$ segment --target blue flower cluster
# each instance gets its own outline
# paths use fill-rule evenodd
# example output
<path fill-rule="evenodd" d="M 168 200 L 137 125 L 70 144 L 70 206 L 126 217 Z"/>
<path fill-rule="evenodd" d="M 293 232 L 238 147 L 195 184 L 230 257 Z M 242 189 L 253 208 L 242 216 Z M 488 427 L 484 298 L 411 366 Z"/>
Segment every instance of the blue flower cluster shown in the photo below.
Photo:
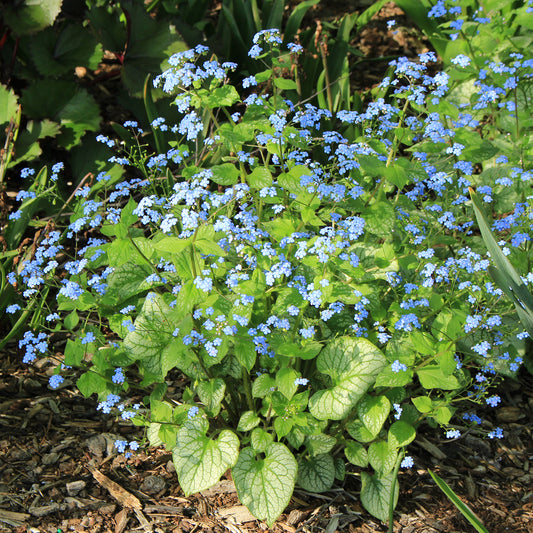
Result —
<path fill-rule="evenodd" d="M 497 310 L 502 292 L 485 279 L 490 260 L 464 244 L 473 234 L 473 213 L 466 209 L 469 188 L 476 186 L 486 205 L 496 205 L 503 190 L 532 180 L 532 171 L 507 165 L 509 160 L 494 147 L 490 162 L 498 177 L 487 172 L 487 183 L 479 181 L 476 167 L 480 158 L 471 147 L 488 109 L 497 108 L 508 118 L 516 112 L 506 95 L 533 73 L 533 62 L 517 54 L 499 62 L 489 61 L 475 75 L 469 101 L 440 113 L 437 105 L 450 93 L 453 78 L 446 72 L 435 72 L 436 55 L 428 51 L 414 60 L 401 57 L 391 62 L 391 73 L 379 87 L 391 97 L 378 97 L 361 111 L 341 110 L 335 114 L 307 103 L 302 105 L 262 93 L 250 95 L 220 128 L 206 128 L 201 87 L 224 87 L 235 65 L 206 58 L 209 50 L 201 45 L 171 57 L 170 67 L 154 81 L 168 94 L 179 92 L 175 104 L 183 118 L 172 126 L 159 116 L 150 127 L 175 134 L 178 139 L 167 152 L 147 157 L 145 176 L 112 183 L 107 190 L 99 186 L 109 178 L 101 174 L 94 188 L 84 187 L 77 192 L 80 207 L 65 231 L 78 253 L 68 261 L 60 257 L 65 251 L 59 231 L 47 231 L 32 255 L 7 277 L 11 284 L 22 283 L 24 298 L 34 297 L 53 274 L 62 313 L 76 304 L 89 311 L 101 304 L 116 311 L 108 320 L 118 346 L 134 360 L 142 359 L 132 346 L 142 344 L 143 337 L 166 339 L 180 355 L 189 352 L 215 366 L 228 354 L 251 357 L 263 367 L 275 368 L 276 355 L 293 355 L 290 346 L 312 351 L 340 333 L 367 337 L 383 346 L 392 374 L 408 379 L 416 365 L 389 346 L 427 331 L 443 342 L 452 319 L 434 316 L 448 297 L 460 334 L 472 335 L 463 351 L 478 359 L 480 372 L 473 380 L 476 399 L 486 394 L 495 361 L 506 361 L 516 371 L 522 360 L 503 343 L 505 324 Z M 531 196 L 493 224 L 516 252 L 530 247 Z M 140 406 L 128 409 L 116 392 L 127 383 L 123 368 L 105 368 L 110 392 L 97 408 L 107 414 L 116 410 L 125 421 L 135 416 Z M 48 351 L 47 334 L 27 331 L 19 344 L 27 364 Z M 283 43 L 277 30 L 265 30 L 256 35 L 249 56 L 258 57 Z M 451 60 L 457 74 L 472 68 L 470 57 L 460 54 Z M 97 333 L 82 330 L 80 345 L 102 344 Z M 457 13 L 440 1 L 430 11 L 431 18 Z M 406 139 L 401 148 L 413 153 L 412 160 L 399 159 L 398 132 Z M 123 285 L 129 269 L 135 273 L 131 295 Z M 412 249 L 412 258 L 394 256 L 406 242 Z M 114 163 L 135 165 L 135 156 L 113 158 Z M 258 80 L 252 75 L 243 80 L 243 88 L 258 87 Z M 53 375 L 49 386 L 61 386 L 63 376 Z M 117 440 L 120 453 L 135 444 Z M 294 386 L 309 384 L 306 377 L 295 377 Z M 199 411 L 195 405 L 187 411 L 188 418 L 195 418 Z M 114 238 L 121 235 L 128 244 L 122 250 Z M 496 407 L 500 397 L 490 396 L 485 403 Z M 100 135 L 98 141 L 113 147 L 113 141 Z M 144 270 L 135 263 L 141 258 L 150 264 Z M 140 136 L 137 123 L 124 124 Z M 349 141 L 348 128 L 361 132 Z M 459 437 L 458 430 L 449 430 L 447 438 Z M 395 416 L 401 418 L 402 408 L 395 403 Z M 413 461 L 405 457 L 401 466 L 410 467 Z M 20 306 L 12 305 L 7 312 L 18 313 Z M 461 356 L 456 355 L 457 370 L 462 366 Z M 339 131 L 324 130 L 334 123 Z M 533 272 L 523 276 L 531 284 Z M 457 20 L 452 29 L 462 31 Z M 61 317 L 52 312 L 50 322 Z"/>

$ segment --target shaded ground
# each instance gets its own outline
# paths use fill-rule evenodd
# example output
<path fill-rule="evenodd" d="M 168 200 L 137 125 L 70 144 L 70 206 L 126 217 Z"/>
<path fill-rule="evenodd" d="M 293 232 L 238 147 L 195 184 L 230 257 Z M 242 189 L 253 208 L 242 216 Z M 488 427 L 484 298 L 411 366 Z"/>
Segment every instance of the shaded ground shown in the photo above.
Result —
<path fill-rule="evenodd" d="M 113 452 L 113 441 L 120 436 L 134 437 L 135 429 L 97 413 L 94 399 L 86 400 L 68 386 L 59 391 L 49 390 L 47 384 L 53 366 L 43 360 L 39 367 L 22 366 L 15 350 L 0 356 L 0 532 L 117 532 L 141 531 L 168 532 L 248 531 L 269 530 L 265 525 L 255 520 L 239 503 L 232 482 L 226 479 L 213 489 L 185 498 L 178 484 L 169 453 L 161 449 L 151 449 L 127 460 Z M 400 475 L 401 494 L 395 517 L 395 531 L 404 533 L 463 532 L 474 531 L 433 483 L 426 468 L 435 469 L 482 519 L 490 533 L 506 532 L 527 533 L 533 530 L 533 378 L 526 373 L 516 382 L 504 382 L 500 391 L 506 407 L 482 413 L 488 427 L 501 426 L 507 435 L 503 441 L 482 440 L 469 433 L 459 441 L 445 441 L 440 430 L 426 429 L 409 450 L 415 461 L 415 468 Z M 386 528 L 364 510 L 358 500 L 359 476 L 354 468 L 342 484 L 319 496 L 296 489 L 288 509 L 270 531 L 276 532 L 384 532 Z"/>

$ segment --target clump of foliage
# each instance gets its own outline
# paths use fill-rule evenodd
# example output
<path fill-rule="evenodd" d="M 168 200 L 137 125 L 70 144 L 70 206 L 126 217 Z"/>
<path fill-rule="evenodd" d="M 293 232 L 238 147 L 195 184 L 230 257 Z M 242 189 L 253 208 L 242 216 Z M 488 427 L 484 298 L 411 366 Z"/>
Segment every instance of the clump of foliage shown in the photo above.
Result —
<path fill-rule="evenodd" d="M 494 33 L 503 20 L 497 13 L 476 13 L 467 21 L 457 18 L 441 24 L 443 36 L 453 26 L 457 51 L 444 71 L 436 70 L 437 54 L 427 51 L 415 60 L 398 58 L 364 110 L 336 112 L 300 102 L 297 83 L 290 76 L 302 47 L 284 43 L 277 29 L 259 31 L 248 54 L 262 67 L 236 85 L 229 80 L 236 64 L 219 62 L 203 44 L 172 56 L 169 67 L 154 83 L 172 96 L 180 118 L 174 125 L 157 116 L 150 127 L 173 137 L 167 149 L 155 154 L 146 150 L 143 132 L 135 122 L 123 124 L 131 139 L 124 145 L 101 135 L 99 141 L 120 151 L 111 161 L 129 169 L 129 179 L 103 172 L 76 190 L 67 227 L 47 225 L 36 248 L 6 278 L 20 292 L 20 302 L 9 307 L 14 316 L 32 305 L 41 305 L 43 320 L 19 340 L 26 364 L 43 355 L 57 361 L 49 386 L 64 387 L 72 376 L 84 396 L 99 395 L 99 409 L 146 428 L 147 442 L 171 448 L 180 485 L 186 494 L 207 489 L 230 469 L 240 499 L 257 518 L 272 524 L 288 504 L 295 485 L 317 493 L 354 474 L 361 478 L 360 501 L 371 514 L 390 523 L 398 495 L 397 471 L 414 465 L 406 450 L 423 423 L 443 430 L 448 438 L 458 438 L 465 427 L 488 438 L 502 438 L 501 428 L 481 429 L 477 407 L 501 403 L 490 387 L 503 375 L 515 375 L 523 360 L 527 333 L 520 328 L 512 303 L 486 274 L 491 262 L 476 226 L 468 188 L 476 189 L 482 203 L 496 215 L 492 228 L 510 262 L 523 267 L 522 284 L 531 284 L 531 119 L 533 60 L 525 55 L 531 42 L 529 30 Z M 437 3 L 430 16 L 459 15 L 454 3 Z M 179 398 L 167 392 L 177 374 L 187 382 Z M 137 442 L 117 441 L 118 450 L 129 454 L 139 446 Z M 67 336 L 59 357 L 55 345 Z"/>

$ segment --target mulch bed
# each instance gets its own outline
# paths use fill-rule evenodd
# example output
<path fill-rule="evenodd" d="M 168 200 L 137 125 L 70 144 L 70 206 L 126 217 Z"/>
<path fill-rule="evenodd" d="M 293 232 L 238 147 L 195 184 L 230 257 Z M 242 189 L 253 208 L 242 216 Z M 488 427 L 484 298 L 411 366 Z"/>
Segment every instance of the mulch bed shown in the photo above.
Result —
<path fill-rule="evenodd" d="M 84 399 L 72 385 L 55 392 L 47 387 L 52 366 L 43 361 L 37 366 L 24 366 L 14 346 L 12 352 L 0 354 L 0 532 L 121 532 L 140 531 L 167 532 L 249 532 L 268 529 L 266 525 L 255 520 L 239 502 L 229 475 L 213 488 L 186 498 L 178 485 L 170 453 L 161 448 L 150 448 L 127 460 L 113 451 L 113 441 L 120 437 L 142 437 L 142 431 L 96 412 L 96 398 Z M 474 531 L 436 486 L 427 473 L 428 467 L 439 473 L 484 522 L 490 533 L 509 531 L 524 533 L 533 531 L 533 377 L 524 371 L 518 382 L 506 381 L 500 386 L 504 407 L 482 413 L 488 427 L 502 426 L 506 438 L 500 441 L 484 440 L 467 433 L 461 440 L 447 441 L 440 430 L 426 428 L 408 450 L 416 466 L 400 475 L 400 499 L 395 515 L 395 531 L 405 533 Z M 276 532 L 385 532 L 387 528 L 363 509 L 359 501 L 359 475 L 354 467 L 341 484 L 325 494 L 313 494 L 296 489 L 289 507 L 270 530 Z"/>

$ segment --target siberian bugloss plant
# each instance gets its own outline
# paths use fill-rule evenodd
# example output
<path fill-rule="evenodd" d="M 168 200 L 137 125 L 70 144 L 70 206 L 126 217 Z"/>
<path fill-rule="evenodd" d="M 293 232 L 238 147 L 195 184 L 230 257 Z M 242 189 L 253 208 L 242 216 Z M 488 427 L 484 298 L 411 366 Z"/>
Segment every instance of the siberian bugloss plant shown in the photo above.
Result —
<path fill-rule="evenodd" d="M 335 115 L 299 101 L 296 83 L 285 75 L 296 65 L 299 46 L 284 47 L 277 29 L 258 32 L 250 52 L 265 68 L 236 87 L 227 82 L 234 63 L 219 64 L 204 46 L 172 56 L 171 67 L 154 81 L 174 98 L 182 117 L 174 126 L 158 119 L 151 126 L 176 134 L 166 153 L 147 153 L 143 133 L 134 123 L 125 124 L 135 141 L 112 160 L 129 168 L 128 181 L 102 175 L 77 191 L 79 203 L 66 228 L 47 230 L 33 256 L 8 277 L 28 298 L 49 286 L 57 296 L 41 329 L 27 332 L 19 343 L 27 363 L 44 354 L 59 362 L 49 384 L 55 388 L 81 368 L 77 386 L 84 395 L 98 394 L 99 409 L 145 427 L 148 443 L 171 448 L 180 486 L 187 495 L 213 486 L 229 469 L 240 499 L 256 517 L 272 524 L 289 502 L 295 486 L 321 493 L 348 476 L 359 476 L 361 502 L 373 516 L 390 521 L 398 496 L 397 471 L 414 465 L 406 450 L 423 422 L 455 439 L 465 428 L 489 438 L 501 438 L 501 428 L 481 429 L 478 405 L 496 406 L 501 400 L 489 390 L 499 375 L 516 373 L 524 355 L 524 337 L 511 304 L 486 275 L 490 262 L 475 223 L 467 188 L 476 188 L 485 206 L 501 214 L 493 228 L 510 260 L 524 267 L 523 282 L 530 285 L 531 175 L 530 121 L 532 60 L 517 51 L 518 41 L 510 40 L 486 58 L 482 44 L 470 39 L 475 55 L 457 54 L 446 73 L 436 70 L 437 55 L 425 52 L 415 61 L 399 57 L 363 112 L 340 111 Z M 132 453 L 138 443 L 118 440 L 118 451 Z M 58 356 L 55 342 L 67 334 L 67 342 Z M 168 389 L 178 378 L 182 387 Z"/>

